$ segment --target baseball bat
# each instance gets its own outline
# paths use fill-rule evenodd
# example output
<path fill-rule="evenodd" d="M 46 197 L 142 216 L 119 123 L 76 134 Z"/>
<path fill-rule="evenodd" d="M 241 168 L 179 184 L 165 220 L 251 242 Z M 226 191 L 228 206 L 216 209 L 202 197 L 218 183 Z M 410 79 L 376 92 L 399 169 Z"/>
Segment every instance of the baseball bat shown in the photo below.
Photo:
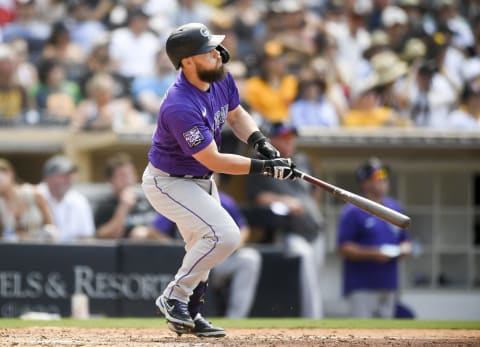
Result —
<path fill-rule="evenodd" d="M 296 176 L 326 191 L 332 195 L 344 201 L 352 204 L 365 211 L 382 219 L 403 229 L 407 229 L 411 223 L 411 218 L 399 212 L 382 205 L 371 200 L 353 193 L 340 188 L 303 172 L 295 169 L 294 172 Z"/>

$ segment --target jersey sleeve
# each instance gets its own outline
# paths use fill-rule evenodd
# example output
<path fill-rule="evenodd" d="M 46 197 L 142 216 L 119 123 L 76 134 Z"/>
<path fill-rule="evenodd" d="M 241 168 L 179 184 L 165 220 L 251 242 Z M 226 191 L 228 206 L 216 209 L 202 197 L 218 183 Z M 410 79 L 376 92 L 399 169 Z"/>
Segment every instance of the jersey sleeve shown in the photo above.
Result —
<path fill-rule="evenodd" d="M 163 121 L 174 137 L 182 150 L 185 154 L 190 156 L 198 152 L 208 146 L 213 139 L 212 131 L 206 124 L 201 117 L 195 110 L 182 108 L 178 105 L 168 107 L 168 116 L 163 117 Z"/>

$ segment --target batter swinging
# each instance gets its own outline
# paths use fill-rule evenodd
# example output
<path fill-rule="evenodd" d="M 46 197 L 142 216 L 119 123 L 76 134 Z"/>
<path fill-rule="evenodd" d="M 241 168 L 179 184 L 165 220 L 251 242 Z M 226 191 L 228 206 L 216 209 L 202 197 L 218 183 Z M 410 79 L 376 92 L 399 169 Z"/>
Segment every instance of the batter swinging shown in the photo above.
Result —
<path fill-rule="evenodd" d="M 232 218 L 221 206 L 215 184 L 211 176 L 213 172 L 237 175 L 253 173 L 266 175 L 278 179 L 294 178 L 292 161 L 287 158 L 278 158 L 279 153 L 259 130 L 255 122 L 239 103 L 238 91 L 232 76 L 224 70 L 224 65 L 229 59 L 229 53 L 222 43 L 225 35 L 211 35 L 207 27 L 199 23 L 189 23 L 178 28 L 171 33 L 166 42 L 166 52 L 176 69 L 181 69 L 174 84 L 169 89 L 161 106 L 151 148 L 148 154 L 149 162 L 144 172 L 142 186 L 149 201 L 156 210 L 177 224 L 185 243 L 186 252 L 182 264 L 174 278 L 155 302 L 159 310 L 165 315 L 170 329 L 178 334 L 191 333 L 197 336 L 225 337 L 225 331 L 204 319 L 200 313 L 210 270 L 231 254 L 239 244 L 239 230 Z M 219 152 L 221 141 L 221 130 L 226 121 L 237 137 L 252 146 L 268 160 L 251 159 L 244 156 Z"/>

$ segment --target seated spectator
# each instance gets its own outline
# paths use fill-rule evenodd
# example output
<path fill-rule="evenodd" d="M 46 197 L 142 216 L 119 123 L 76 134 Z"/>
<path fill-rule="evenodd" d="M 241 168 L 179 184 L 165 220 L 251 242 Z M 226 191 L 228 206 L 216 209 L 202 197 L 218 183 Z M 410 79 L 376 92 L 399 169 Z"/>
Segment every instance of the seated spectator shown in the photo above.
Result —
<path fill-rule="evenodd" d="M 81 0 L 70 0 L 68 3 L 68 13 L 69 17 L 66 21 L 72 42 L 73 42 L 80 46 L 85 54 L 90 54 L 98 38 L 104 36 L 108 33 L 104 24 L 96 18 L 104 11 L 101 8 L 109 5 L 110 0 L 95 1 L 99 10 L 97 14 L 95 10 L 91 5 L 93 3 Z"/>
<path fill-rule="evenodd" d="M 439 129 L 444 129 L 448 126 L 448 122 L 447 118 L 457 101 L 457 95 L 455 90 L 444 75 L 439 71 L 436 63 L 431 60 L 424 60 L 418 68 L 414 81 L 405 86 L 408 80 L 401 81 L 397 86 L 397 92 L 404 91 L 406 96 L 408 117 L 415 126 L 420 127 Z"/>
<path fill-rule="evenodd" d="M 45 42 L 49 37 L 51 29 L 49 25 L 37 19 L 36 15 L 35 0 L 25 0 L 17 1 L 15 20 L 7 24 L 3 29 L 3 41 L 8 42 L 20 38 L 24 39 L 28 44 L 30 56 L 29 60 L 35 63 L 38 62 Z"/>
<path fill-rule="evenodd" d="M 334 128 L 339 126 L 340 122 L 334 106 L 330 101 L 326 94 L 327 82 L 324 77 L 312 75 L 303 77 L 300 81 L 299 88 L 299 97 L 291 104 L 289 109 L 290 113 L 290 120 L 293 126 L 298 129 L 313 127 L 323 127 Z"/>
<path fill-rule="evenodd" d="M 323 317 L 322 298 L 320 285 L 321 271 L 324 262 L 325 246 L 325 223 L 318 204 L 319 192 L 306 185 L 300 180 L 278 181 L 262 175 L 247 175 L 247 189 L 248 197 L 251 203 L 262 209 L 272 209 L 287 217 L 277 237 L 288 256 L 300 256 L 300 290 L 301 316 L 305 318 L 317 319 Z M 305 172 L 311 172 L 308 156 L 296 151 L 296 140 L 295 129 L 285 124 L 280 124 L 273 127 L 269 133 L 271 144 L 279 150 L 281 157 L 292 158 L 297 168 Z M 270 213 L 257 218 L 264 220 L 267 216 L 271 218 Z"/>
<path fill-rule="evenodd" d="M 123 76 L 130 79 L 141 76 L 146 76 L 154 74 L 155 64 L 155 56 L 160 46 L 159 38 L 149 30 L 148 23 L 148 17 L 144 11 L 139 7 L 129 12 L 127 26 L 113 30 L 111 34 L 110 47 L 110 54 L 112 58 L 118 65 L 118 72 Z"/>
<path fill-rule="evenodd" d="M 396 126 L 401 126 L 406 124 L 403 120 L 392 108 L 382 105 L 378 89 L 379 76 L 373 75 L 363 82 L 363 86 L 360 86 L 353 96 L 351 107 L 342 117 L 342 126 L 347 127 L 373 127 Z"/>
<path fill-rule="evenodd" d="M 371 66 L 373 67 L 373 71 L 377 76 L 376 86 L 380 97 L 380 101 L 383 106 L 389 107 L 399 113 L 405 105 L 399 100 L 398 93 L 399 95 L 398 88 L 399 84 L 405 81 L 408 71 L 408 65 L 400 59 L 397 54 L 390 50 L 385 50 L 373 55 L 370 60 Z"/>
<path fill-rule="evenodd" d="M 64 65 L 58 59 L 47 59 L 40 62 L 38 69 L 39 73 L 39 83 L 33 88 L 31 92 L 34 98 L 37 108 L 40 113 L 40 122 L 46 124 L 58 124 L 65 125 L 69 124 L 75 112 L 76 106 L 79 101 L 81 96 L 79 87 L 77 83 L 67 80 L 66 78 Z"/>
<path fill-rule="evenodd" d="M 13 51 L 15 57 L 16 63 L 15 82 L 22 86 L 25 90 L 29 90 L 38 83 L 38 73 L 36 65 L 32 64 L 29 60 L 29 55 L 27 42 L 23 39 L 13 39 L 9 44 Z"/>
<path fill-rule="evenodd" d="M 476 81 L 471 81 L 466 84 L 462 97 L 462 102 L 461 106 L 450 114 L 448 120 L 448 129 L 454 129 L 476 131 L 480 131 L 480 75 Z"/>
<path fill-rule="evenodd" d="M 246 221 L 234 199 L 224 192 L 219 192 L 220 201 L 222 205 L 232 217 L 240 229 L 241 235 L 241 242 L 239 247 L 235 252 L 214 268 L 209 277 L 209 285 L 214 291 L 221 292 L 228 286 L 228 296 L 226 308 L 225 317 L 232 319 L 244 318 L 248 317 L 251 308 L 254 301 L 261 268 L 261 257 L 258 251 L 253 248 L 245 246 L 250 234 L 250 229 Z M 151 227 L 153 233 L 159 235 L 160 239 L 170 241 L 177 238 L 175 224 L 161 214 L 157 213 L 157 216 L 153 222 Z"/>
<path fill-rule="evenodd" d="M 56 229 L 53 223 L 52 215 L 47 202 L 34 185 L 26 183 L 17 183 L 17 178 L 14 168 L 8 160 L 0 158 L 0 222 L 1 238 L 7 240 L 19 240 L 50 241 L 56 238 Z"/>
<path fill-rule="evenodd" d="M 16 69 L 14 53 L 8 45 L 0 43 L 0 125 L 14 125 L 22 124 L 24 114 L 27 110 L 28 106 L 27 90 L 16 81 Z"/>
<path fill-rule="evenodd" d="M 112 76 L 115 84 L 114 91 L 114 97 L 125 97 L 129 96 L 130 90 L 130 79 L 124 77 L 117 72 L 117 65 L 111 58 L 109 50 L 109 41 L 107 37 L 102 37 L 93 45 L 92 49 L 86 59 L 86 69 L 84 72 L 83 76 L 80 77 L 79 82 L 83 96 L 87 97 L 86 84 L 95 74 L 106 73 Z"/>
<path fill-rule="evenodd" d="M 278 42 L 270 41 L 265 44 L 263 53 L 259 60 L 260 71 L 255 75 L 247 79 L 245 89 L 245 100 L 250 108 L 251 112 L 260 115 L 262 121 L 273 123 L 284 122 L 289 121 L 289 108 L 291 104 L 296 98 L 298 90 L 298 79 L 293 75 L 289 74 L 283 51 L 283 47 Z"/>
<path fill-rule="evenodd" d="M 138 175 L 132 159 L 127 155 L 123 153 L 119 153 L 107 159 L 105 171 L 105 177 L 107 181 L 111 186 L 111 194 L 99 203 L 94 215 L 95 224 L 97 229 L 97 237 L 103 239 L 120 239 L 124 238 L 137 239 L 145 239 L 149 238 L 149 227 L 156 215 L 156 212 L 150 204 L 139 187 Z"/>
<path fill-rule="evenodd" d="M 118 98 L 114 97 L 115 82 L 112 76 L 106 73 L 100 73 L 93 76 L 87 83 L 87 98 L 80 102 L 75 112 L 71 124 L 74 131 L 87 130 L 122 130 L 120 129 L 139 127 L 144 125 L 148 122 L 135 110 L 130 100 L 126 98 Z"/>
<path fill-rule="evenodd" d="M 159 111 L 161 102 L 164 95 L 171 84 L 175 81 L 176 75 L 176 71 L 170 61 L 165 51 L 161 49 L 156 56 L 155 74 L 151 76 L 144 76 L 135 78 L 132 83 L 131 90 L 132 96 L 136 104 L 141 111 L 145 112 L 152 117 L 152 121 L 155 119 Z"/>
<path fill-rule="evenodd" d="M 194 22 L 205 23 L 205 24 L 209 23 L 209 19 L 215 14 L 214 8 L 203 1 L 197 0 L 178 0 L 177 8 L 171 23 L 174 27 L 182 25 L 186 23 Z"/>
<path fill-rule="evenodd" d="M 64 67 L 65 71 L 65 75 L 67 79 L 77 82 L 85 69 L 85 63 L 86 55 L 81 46 L 72 41 L 71 38 L 70 33 L 66 25 L 62 22 L 57 22 L 52 27 L 52 31 L 50 36 L 46 42 L 42 52 L 42 59 L 56 59 L 60 61 Z"/>
<path fill-rule="evenodd" d="M 76 241 L 92 237 L 95 233 L 95 229 L 92 210 L 87 198 L 72 188 L 75 173 L 78 169 L 67 157 L 60 155 L 55 155 L 47 160 L 43 167 L 43 178 L 38 188 L 41 194 L 46 198 L 53 215 L 53 219 L 58 231 L 56 238 L 57 241 L 64 242 Z"/>

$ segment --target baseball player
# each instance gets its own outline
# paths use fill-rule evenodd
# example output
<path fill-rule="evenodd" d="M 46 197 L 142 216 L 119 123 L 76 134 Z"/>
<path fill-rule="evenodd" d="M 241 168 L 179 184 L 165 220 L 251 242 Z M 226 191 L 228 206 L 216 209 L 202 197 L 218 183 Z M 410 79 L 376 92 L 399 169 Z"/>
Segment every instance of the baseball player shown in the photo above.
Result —
<path fill-rule="evenodd" d="M 161 313 L 165 315 L 169 329 L 180 334 L 191 333 L 200 336 L 225 337 L 225 330 L 209 323 L 200 313 L 210 270 L 231 254 L 237 247 L 240 241 L 239 229 L 229 214 L 220 204 L 216 186 L 211 176 L 213 172 L 236 175 L 251 174 L 261 174 L 282 180 L 293 178 L 293 164 L 289 158 L 279 158 L 279 153 L 261 132 L 252 118 L 240 104 L 237 87 L 230 73 L 226 72 L 224 65 L 229 59 L 229 53 L 222 43 L 225 35 L 212 35 L 204 24 L 190 23 L 177 27 L 166 40 L 166 51 L 175 68 L 180 70 L 176 80 L 168 90 L 160 108 L 156 128 L 148 155 L 149 162 L 144 172 L 142 186 L 149 201 L 157 211 L 176 223 L 185 243 L 186 252 L 181 266 L 175 276 L 155 303 Z M 242 141 L 252 146 L 268 160 L 254 159 L 239 155 L 220 152 L 221 130 L 227 121 L 234 134 Z"/>

